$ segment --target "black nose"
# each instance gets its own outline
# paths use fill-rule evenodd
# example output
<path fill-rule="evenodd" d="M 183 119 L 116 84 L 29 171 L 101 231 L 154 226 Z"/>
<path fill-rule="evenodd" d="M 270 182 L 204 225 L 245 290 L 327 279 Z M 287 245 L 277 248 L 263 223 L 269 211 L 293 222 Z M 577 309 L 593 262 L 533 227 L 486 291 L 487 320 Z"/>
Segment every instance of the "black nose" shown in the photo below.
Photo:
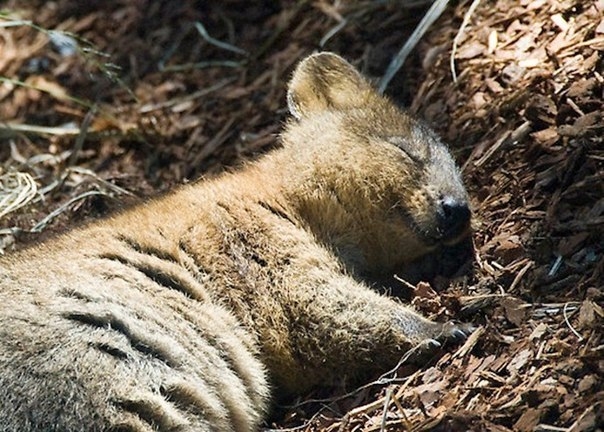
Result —
<path fill-rule="evenodd" d="M 438 211 L 441 231 L 444 239 L 453 239 L 464 233 L 468 228 L 470 221 L 471 213 L 468 204 L 465 200 L 461 200 L 451 197 L 443 197 L 440 202 L 440 207 Z"/>

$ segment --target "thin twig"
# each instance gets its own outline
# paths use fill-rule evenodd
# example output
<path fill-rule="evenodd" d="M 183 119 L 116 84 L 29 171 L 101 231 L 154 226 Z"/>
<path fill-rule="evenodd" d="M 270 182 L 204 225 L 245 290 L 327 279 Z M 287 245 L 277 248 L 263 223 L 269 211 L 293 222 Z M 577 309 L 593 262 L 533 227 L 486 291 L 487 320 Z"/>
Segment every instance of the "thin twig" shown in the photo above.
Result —
<path fill-rule="evenodd" d="M 568 302 L 564 304 L 563 311 L 564 320 L 566 324 L 571 331 L 577 338 L 579 342 L 582 342 L 584 339 L 574 328 L 569 321 L 567 311 L 569 303 Z"/>
<path fill-rule="evenodd" d="M 376 385 L 386 385 L 398 382 L 402 382 L 403 378 L 386 378 L 390 375 L 394 375 L 397 370 L 414 354 L 418 351 L 424 348 L 424 343 L 420 343 L 420 344 L 408 350 L 401 358 L 395 367 L 383 374 L 377 379 L 359 387 L 345 394 L 331 398 L 315 399 L 308 399 L 294 405 L 289 405 L 283 406 L 284 408 L 293 409 L 313 403 L 329 403 L 336 402 L 355 395 L 361 391 Z"/>
<path fill-rule="evenodd" d="M 319 47 L 323 48 L 327 42 L 341 30 L 348 24 L 348 19 L 344 18 L 337 25 L 332 28 L 323 36 L 319 42 Z"/>
<path fill-rule="evenodd" d="M 55 127 L 42 126 L 29 124 L 4 123 L 0 122 L 0 138 L 8 138 L 16 136 L 20 134 L 28 134 L 37 136 L 46 135 L 64 137 L 77 137 L 81 132 L 80 128 L 75 126 Z M 104 139 L 110 136 L 129 136 L 136 139 L 136 133 L 132 131 L 127 131 L 123 132 L 117 129 L 112 130 L 92 131 L 87 131 L 86 139 L 97 140 Z"/>
<path fill-rule="evenodd" d="M 37 193 L 37 185 L 31 175 L 23 172 L 10 172 L 0 176 L 0 218 L 24 206 L 33 200 Z"/>
<path fill-rule="evenodd" d="M 513 291 L 527 272 L 533 265 L 534 263 L 533 261 L 529 261 L 517 274 L 511 284 L 508 290 L 508 292 Z"/>
<path fill-rule="evenodd" d="M 97 106 L 95 103 L 87 113 L 82 122 L 80 126 L 79 133 L 76 138 L 72 153 L 68 159 L 67 164 L 68 167 L 72 166 L 75 164 L 78 154 L 82 148 L 87 136 L 90 125 L 97 111 Z"/>
<path fill-rule="evenodd" d="M 63 101 L 68 101 L 85 107 L 91 110 L 94 105 L 94 103 L 66 94 L 60 94 L 56 92 L 51 89 L 40 87 L 24 82 L 20 80 L 0 76 L 0 83 L 8 83 L 17 86 L 38 91 L 45 93 L 58 100 Z"/>
<path fill-rule="evenodd" d="M 133 193 L 102 178 L 98 174 L 91 170 L 78 166 L 74 166 L 66 169 L 67 173 L 75 173 L 93 178 L 96 182 L 110 191 L 117 194 L 122 195 L 134 196 Z"/>
<path fill-rule="evenodd" d="M 88 191 L 77 196 L 71 199 L 49 214 L 37 223 L 29 232 L 36 233 L 41 232 L 51 221 L 70 207 L 74 203 L 90 196 L 101 195 L 109 196 L 106 192 L 93 190 L 94 191 Z"/>
<path fill-rule="evenodd" d="M 32 26 L 32 21 L 28 20 L 18 20 L 14 21 L 4 22 L 0 23 L 0 28 L 5 28 L 19 26 Z M 8 19 L 8 17 L 4 16 L 5 15 L 1 13 L 0 18 L 4 19 Z"/>
<path fill-rule="evenodd" d="M 378 92 L 383 93 L 391 80 L 403 65 L 410 52 L 414 49 L 418 42 L 426 32 L 431 25 L 440 17 L 448 3 L 448 0 L 436 0 L 432 5 L 411 35 L 396 56 L 391 61 L 384 75 L 380 81 L 378 87 Z"/>
<path fill-rule="evenodd" d="M 36 125 L 26 124 L 4 123 L 0 123 L 0 132 L 12 132 L 31 133 L 37 135 L 42 135 L 44 134 L 56 136 L 77 136 L 80 132 L 78 128 L 70 126 L 66 127 L 49 127 Z"/>
<path fill-rule="evenodd" d="M 210 36 L 209 34 L 201 22 L 195 22 L 194 25 L 196 29 L 200 34 L 202 38 L 212 45 L 222 49 L 236 53 L 241 55 L 248 56 L 247 51 L 228 43 L 220 41 Z"/>
<path fill-rule="evenodd" d="M 509 131 L 504 134 L 489 148 L 483 154 L 475 163 L 474 161 L 475 166 L 479 167 L 486 163 L 499 149 L 505 148 L 511 145 L 515 145 L 529 134 L 532 130 L 532 123 L 529 121 L 525 121 L 514 130 L 513 131 Z"/>
<path fill-rule="evenodd" d="M 470 6 L 464 17 L 463 21 L 454 39 L 450 59 L 450 66 L 453 82 L 457 84 L 457 75 L 455 69 L 455 56 L 457 51 L 457 47 L 465 29 L 469 23 L 470 18 L 479 4 L 481 0 L 474 0 Z"/>
<path fill-rule="evenodd" d="M 169 108 L 173 106 L 181 104 L 181 103 L 191 101 L 207 95 L 226 86 L 234 81 L 237 77 L 228 77 L 211 86 L 199 90 L 193 93 L 180 97 L 171 99 L 161 103 L 147 104 L 143 105 L 139 110 L 140 113 L 146 113 L 161 109 Z"/>
<path fill-rule="evenodd" d="M 387 388 L 383 407 L 384 405 L 382 417 L 381 421 L 380 432 L 384 432 L 386 427 L 387 416 L 388 410 L 388 406 L 389 406 L 393 391 L 392 390 L 392 386 Z"/>
<path fill-rule="evenodd" d="M 181 72 L 190 70 L 195 69 L 202 69 L 218 67 L 235 68 L 241 67 L 244 63 L 242 62 L 226 60 L 211 60 L 209 61 L 205 61 L 193 63 L 189 63 L 165 66 L 162 70 L 162 72 Z"/>

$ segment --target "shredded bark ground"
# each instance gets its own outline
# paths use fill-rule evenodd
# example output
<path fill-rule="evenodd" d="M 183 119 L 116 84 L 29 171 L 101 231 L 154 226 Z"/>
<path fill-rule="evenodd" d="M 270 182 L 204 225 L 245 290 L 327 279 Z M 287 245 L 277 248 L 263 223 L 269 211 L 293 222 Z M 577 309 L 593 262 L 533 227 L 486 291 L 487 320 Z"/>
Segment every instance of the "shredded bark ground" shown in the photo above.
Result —
<path fill-rule="evenodd" d="M 413 287 L 413 303 L 425 313 L 442 320 L 454 316 L 481 326 L 462 346 L 448 346 L 427 358 L 421 368 L 407 364 L 359 389 L 341 388 L 307 396 L 277 409 L 266 429 L 312 431 L 465 431 L 602 431 L 604 345 L 602 340 L 604 260 L 604 0 L 462 0 L 448 6 L 386 88 L 386 92 L 434 127 L 449 143 L 462 167 L 475 212 L 475 258 L 472 271 L 455 278 L 434 277 Z M 428 8 L 424 0 L 409 8 L 409 1 L 259 1 L 227 0 L 219 2 L 122 0 L 80 2 L 76 0 L 3 2 L 0 30 L 0 250 L 14 250 L 201 175 L 211 175 L 275 147 L 276 136 L 286 115 L 284 88 L 295 62 L 316 49 L 332 50 L 350 59 L 377 82 Z"/>

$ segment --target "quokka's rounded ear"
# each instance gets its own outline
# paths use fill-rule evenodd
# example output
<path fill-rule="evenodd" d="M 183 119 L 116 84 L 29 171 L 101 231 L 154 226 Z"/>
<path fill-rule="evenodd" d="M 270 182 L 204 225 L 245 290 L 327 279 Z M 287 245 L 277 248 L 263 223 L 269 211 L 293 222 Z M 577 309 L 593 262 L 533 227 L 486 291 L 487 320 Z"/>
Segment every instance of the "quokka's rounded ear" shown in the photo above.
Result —
<path fill-rule="evenodd" d="M 342 110 L 361 106 L 366 103 L 367 98 L 373 90 L 368 81 L 349 63 L 341 57 L 333 53 L 323 52 L 308 57 L 301 61 L 294 72 L 288 88 L 287 101 L 290 112 L 296 119 L 300 119 L 314 112 L 330 109 Z"/>

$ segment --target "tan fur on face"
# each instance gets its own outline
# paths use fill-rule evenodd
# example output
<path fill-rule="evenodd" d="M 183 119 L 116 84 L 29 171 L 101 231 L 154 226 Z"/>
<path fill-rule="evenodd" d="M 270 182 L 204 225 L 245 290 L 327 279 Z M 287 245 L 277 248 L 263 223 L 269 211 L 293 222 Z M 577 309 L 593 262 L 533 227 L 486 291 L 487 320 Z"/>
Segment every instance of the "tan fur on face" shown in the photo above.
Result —
<path fill-rule="evenodd" d="M 300 179 L 294 171 L 285 179 L 296 185 L 292 200 L 302 215 L 310 220 L 310 228 L 329 245 L 338 249 L 344 262 L 350 262 L 351 271 L 374 274 L 392 271 L 435 248 L 439 242 L 427 237 L 436 236 L 436 205 L 440 196 L 449 195 L 467 203 L 467 196 L 456 167 L 446 148 L 428 128 L 400 111 L 386 98 L 376 93 L 358 72 L 337 55 L 324 54 L 307 58 L 298 68 L 290 85 L 288 96 L 291 111 L 298 112 L 299 121 L 290 123 L 284 134 L 284 144 L 299 146 L 289 154 L 299 164 L 314 172 L 301 172 L 305 179 Z M 351 96 L 342 101 L 333 93 Z M 409 216 L 414 221 L 402 220 L 402 214 Z M 328 159 L 330 163 L 316 163 Z"/>
<path fill-rule="evenodd" d="M 422 341 L 456 334 L 457 327 L 430 322 L 393 299 L 374 293 L 360 278 L 386 273 L 426 253 L 443 243 L 436 216 L 438 197 L 445 195 L 464 201 L 466 195 L 451 157 L 433 133 L 377 94 L 351 65 L 334 54 L 324 53 L 309 57 L 298 66 L 290 84 L 288 100 L 294 117 L 282 135 L 283 148 L 233 174 L 183 187 L 171 194 L 0 261 L 0 431 L 93 431 L 116 430 L 143 431 L 256 431 L 267 410 L 271 394 L 296 394 L 343 377 L 358 380 L 394 367 L 403 352 Z"/>

